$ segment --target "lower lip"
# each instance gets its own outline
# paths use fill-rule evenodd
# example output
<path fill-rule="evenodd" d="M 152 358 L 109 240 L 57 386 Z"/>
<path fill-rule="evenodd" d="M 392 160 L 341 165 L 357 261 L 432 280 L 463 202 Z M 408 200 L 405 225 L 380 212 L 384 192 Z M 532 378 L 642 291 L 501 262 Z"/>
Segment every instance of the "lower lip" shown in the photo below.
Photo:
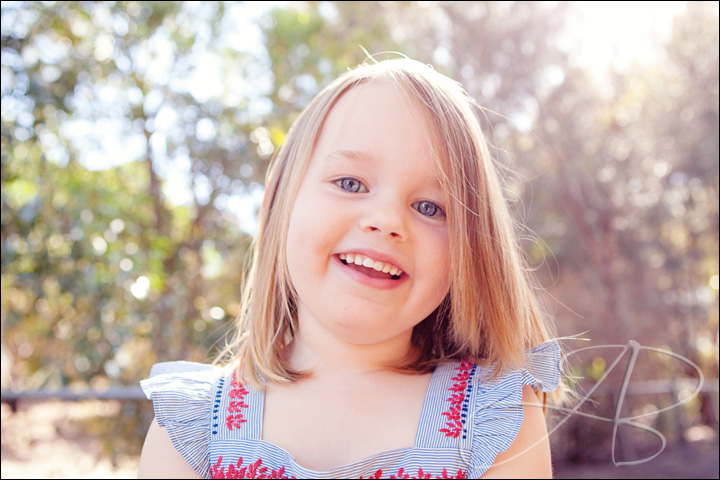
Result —
<path fill-rule="evenodd" d="M 397 288 L 403 284 L 409 278 L 407 274 L 403 273 L 397 280 L 390 279 L 376 278 L 371 277 L 344 264 L 337 255 L 333 257 L 340 267 L 343 272 L 348 275 L 354 280 L 369 287 L 382 290 L 387 290 Z"/>

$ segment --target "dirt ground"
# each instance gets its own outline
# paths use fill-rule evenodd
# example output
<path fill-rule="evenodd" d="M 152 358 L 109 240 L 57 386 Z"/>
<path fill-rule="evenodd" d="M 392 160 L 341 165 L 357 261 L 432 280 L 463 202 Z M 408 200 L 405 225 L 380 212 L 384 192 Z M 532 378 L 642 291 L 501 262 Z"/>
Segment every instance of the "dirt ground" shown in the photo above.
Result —
<path fill-rule="evenodd" d="M 78 403 L 70 402 L 44 402 L 20 404 L 16 412 L 12 412 L 9 406 L 3 403 L 1 409 L 1 466 L 2 478 L 95 478 L 137 478 L 137 458 L 120 458 L 115 466 L 101 452 L 102 447 L 98 440 L 85 432 L 79 425 L 82 421 L 92 417 L 105 416 L 115 416 L 120 406 L 112 402 L 95 401 Z"/>
<path fill-rule="evenodd" d="M 114 464 L 101 453 L 102 447 L 97 439 L 78 426 L 83 421 L 95 416 L 111 417 L 117 414 L 119 406 L 111 402 L 87 402 L 82 403 L 42 402 L 22 405 L 13 413 L 7 404 L 2 404 L 1 478 L 137 478 L 137 456 L 119 457 Z M 669 447 L 653 460 L 642 465 L 615 467 L 610 463 L 570 465 L 555 463 L 555 478 L 597 478 L 601 479 L 620 478 L 689 478 L 694 479 L 719 478 L 718 467 L 718 436 L 709 429 L 694 436 L 683 446 Z"/>

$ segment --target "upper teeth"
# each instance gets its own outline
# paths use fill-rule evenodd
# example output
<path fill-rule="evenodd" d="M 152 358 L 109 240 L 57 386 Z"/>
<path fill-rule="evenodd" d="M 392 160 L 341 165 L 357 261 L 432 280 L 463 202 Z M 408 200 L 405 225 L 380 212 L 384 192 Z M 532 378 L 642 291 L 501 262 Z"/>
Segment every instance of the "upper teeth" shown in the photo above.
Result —
<path fill-rule="evenodd" d="M 339 258 L 349 263 L 353 263 L 357 265 L 361 265 L 368 268 L 372 268 L 377 271 L 388 273 L 393 276 L 398 276 L 404 273 L 400 269 L 389 263 L 378 261 L 364 255 L 349 253 L 339 253 Z"/>

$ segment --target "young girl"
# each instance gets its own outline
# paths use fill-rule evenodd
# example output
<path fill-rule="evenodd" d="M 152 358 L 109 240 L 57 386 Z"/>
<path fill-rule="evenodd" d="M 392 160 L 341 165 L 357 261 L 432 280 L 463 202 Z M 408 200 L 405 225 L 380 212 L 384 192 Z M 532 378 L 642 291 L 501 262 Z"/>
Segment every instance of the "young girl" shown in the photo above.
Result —
<path fill-rule="evenodd" d="M 458 84 L 417 61 L 397 59 L 356 67 L 325 88 L 301 114 L 271 165 L 236 340 L 228 347 L 233 357 L 221 367 L 185 362 L 158 363 L 142 385 L 157 414 L 150 428 L 140 462 L 140 476 L 243 478 L 416 478 L 551 477 L 549 445 L 540 394 L 559 388 L 559 348 L 536 304 L 523 267 L 508 210 L 471 101 Z"/>

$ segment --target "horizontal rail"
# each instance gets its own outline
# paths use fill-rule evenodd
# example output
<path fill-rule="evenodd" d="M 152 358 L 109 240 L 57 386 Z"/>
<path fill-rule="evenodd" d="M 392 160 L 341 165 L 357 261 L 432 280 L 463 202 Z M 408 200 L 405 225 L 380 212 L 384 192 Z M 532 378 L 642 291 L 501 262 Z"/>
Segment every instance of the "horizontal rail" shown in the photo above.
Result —
<path fill-rule="evenodd" d="M 0 392 L 1 401 L 6 403 L 15 402 L 19 400 L 51 399 L 66 400 L 70 401 L 88 399 L 113 400 L 146 400 L 147 398 L 139 386 L 118 386 L 100 390 L 67 388 L 36 390 L 26 390 L 22 391 L 4 390 Z"/>
<path fill-rule="evenodd" d="M 633 381 L 628 384 L 628 388 L 626 394 L 656 394 L 669 393 L 676 394 L 682 390 L 692 392 L 698 387 L 698 379 L 686 379 L 672 380 L 666 379 L 664 380 L 655 380 Z M 719 392 L 719 383 L 718 379 L 704 379 L 699 391 L 708 392 Z"/>

